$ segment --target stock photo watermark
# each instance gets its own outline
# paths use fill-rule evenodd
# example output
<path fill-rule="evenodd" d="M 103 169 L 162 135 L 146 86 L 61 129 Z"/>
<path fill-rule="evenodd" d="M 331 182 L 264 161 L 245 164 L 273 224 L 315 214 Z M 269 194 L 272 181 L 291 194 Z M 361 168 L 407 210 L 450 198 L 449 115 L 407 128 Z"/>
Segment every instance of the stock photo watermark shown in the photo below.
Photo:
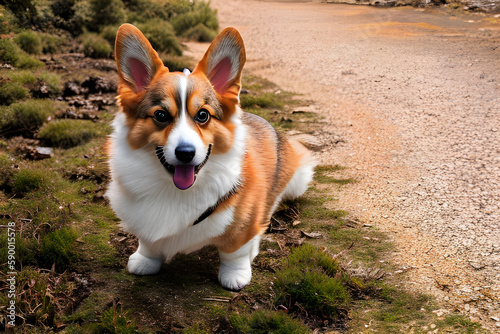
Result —
<path fill-rule="evenodd" d="M 16 327 L 16 278 L 17 272 L 15 268 L 16 260 L 16 243 L 15 222 L 9 222 L 7 226 L 7 269 L 7 299 L 8 305 L 6 305 L 6 310 L 7 322 L 8 326 Z"/>

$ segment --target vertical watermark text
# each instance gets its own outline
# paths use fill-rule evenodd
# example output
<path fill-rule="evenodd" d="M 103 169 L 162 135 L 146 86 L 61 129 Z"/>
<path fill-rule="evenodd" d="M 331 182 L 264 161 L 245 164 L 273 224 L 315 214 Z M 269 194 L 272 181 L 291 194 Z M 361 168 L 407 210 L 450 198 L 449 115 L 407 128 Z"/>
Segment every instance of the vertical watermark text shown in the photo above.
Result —
<path fill-rule="evenodd" d="M 8 235 L 7 260 L 8 258 L 7 267 L 7 277 L 8 288 L 7 290 L 8 304 L 6 308 L 7 310 L 7 321 L 9 326 L 16 327 L 16 277 L 17 273 L 15 268 L 16 260 L 16 242 L 15 222 L 9 222 L 7 227 L 8 231 L 7 233 Z"/>

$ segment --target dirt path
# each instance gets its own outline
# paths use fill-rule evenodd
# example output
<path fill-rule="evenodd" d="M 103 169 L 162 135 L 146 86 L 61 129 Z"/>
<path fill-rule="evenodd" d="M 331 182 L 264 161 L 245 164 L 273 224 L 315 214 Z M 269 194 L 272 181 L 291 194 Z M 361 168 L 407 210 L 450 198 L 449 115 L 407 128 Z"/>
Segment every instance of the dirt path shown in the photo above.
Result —
<path fill-rule="evenodd" d="M 348 166 L 352 174 L 359 182 L 346 188 L 340 196 L 336 209 L 346 209 L 361 221 L 372 224 L 393 236 L 397 246 L 395 259 L 400 266 L 409 268 L 409 285 L 434 294 L 453 307 L 465 312 L 495 331 L 500 329 L 500 228 L 499 213 L 500 193 L 500 17 L 487 18 L 482 16 L 454 17 L 441 13 L 409 8 L 380 9 L 362 6 L 329 5 L 314 3 L 259 2 L 234 0 L 212 0 L 212 6 L 218 9 L 221 27 L 234 26 L 242 33 L 247 49 L 246 71 L 266 78 L 313 101 L 311 108 L 325 116 L 325 124 L 319 136 L 326 146 L 319 156 L 326 163 Z M 206 46 L 189 45 L 194 55 L 203 52 Z"/>

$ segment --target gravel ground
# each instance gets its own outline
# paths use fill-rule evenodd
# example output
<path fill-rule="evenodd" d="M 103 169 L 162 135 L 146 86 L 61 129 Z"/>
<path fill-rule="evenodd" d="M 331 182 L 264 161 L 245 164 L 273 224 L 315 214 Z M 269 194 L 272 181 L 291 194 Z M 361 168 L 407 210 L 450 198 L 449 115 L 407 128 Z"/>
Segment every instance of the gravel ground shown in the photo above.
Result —
<path fill-rule="evenodd" d="M 407 7 L 384 9 L 370 7 L 294 2 L 264 2 L 233 0 L 211 0 L 212 6 L 218 9 L 221 27 L 234 26 L 241 31 L 247 50 L 246 72 L 262 76 L 314 103 L 308 108 L 325 116 L 324 128 L 316 134 L 325 145 L 319 156 L 323 162 L 351 167 L 348 172 L 360 182 L 345 187 L 339 195 L 336 209 L 346 209 L 362 222 L 371 224 L 393 236 L 397 247 L 395 261 L 406 270 L 408 286 L 437 295 L 447 309 L 458 309 L 494 332 L 500 332 L 500 98 L 500 16 L 464 15 L 452 16 L 442 12 Z M 207 46 L 190 44 L 192 54 L 198 56 Z"/>

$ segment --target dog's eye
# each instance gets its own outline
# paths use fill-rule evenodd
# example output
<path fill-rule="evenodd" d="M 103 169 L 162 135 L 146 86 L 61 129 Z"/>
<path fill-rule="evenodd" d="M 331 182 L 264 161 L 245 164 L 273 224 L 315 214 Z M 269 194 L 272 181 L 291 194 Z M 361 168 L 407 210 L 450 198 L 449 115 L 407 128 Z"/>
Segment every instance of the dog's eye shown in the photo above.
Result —
<path fill-rule="evenodd" d="M 200 109 L 194 117 L 195 121 L 201 124 L 205 124 L 210 118 L 210 114 L 208 110 L 204 109 Z"/>
<path fill-rule="evenodd" d="M 154 113 L 154 120 L 162 124 L 169 122 L 173 119 L 172 118 L 170 114 L 164 110 L 156 110 Z"/>

